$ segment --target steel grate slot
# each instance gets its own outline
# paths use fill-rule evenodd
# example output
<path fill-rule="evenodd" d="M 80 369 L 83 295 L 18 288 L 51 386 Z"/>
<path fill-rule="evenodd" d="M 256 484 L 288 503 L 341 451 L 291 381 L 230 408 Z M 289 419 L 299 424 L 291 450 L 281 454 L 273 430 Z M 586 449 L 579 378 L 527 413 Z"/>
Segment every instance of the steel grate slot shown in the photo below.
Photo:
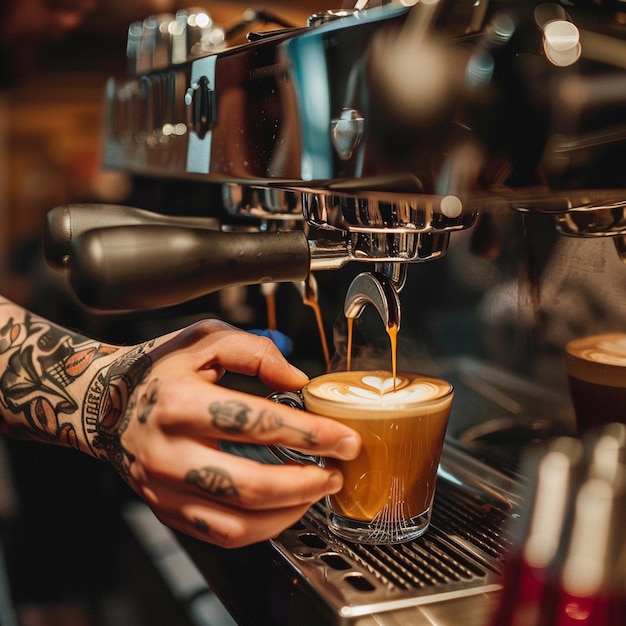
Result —
<path fill-rule="evenodd" d="M 457 576 L 448 576 L 444 568 L 440 568 L 440 563 L 436 563 L 428 554 L 424 549 L 424 545 L 414 542 L 406 545 L 411 547 L 413 554 L 413 558 L 407 558 L 402 546 L 391 547 L 391 546 L 378 548 L 382 551 L 388 551 L 388 558 L 393 559 L 396 563 L 401 564 L 405 570 L 409 573 L 409 578 L 413 583 L 415 587 L 433 586 L 440 584 L 445 584 L 457 579 Z"/>
<path fill-rule="evenodd" d="M 448 577 L 442 569 L 430 561 L 422 545 L 412 544 L 414 558 L 407 558 L 403 551 L 401 545 L 393 549 L 393 558 L 402 563 L 414 573 L 413 579 L 419 582 L 418 586 L 444 584 L 453 580 Z"/>
<path fill-rule="evenodd" d="M 456 520 L 449 518 L 442 524 L 438 522 L 433 526 L 440 528 L 451 541 L 461 541 L 461 542 L 478 549 L 487 556 L 492 559 L 496 559 L 502 556 L 506 550 L 506 546 L 499 542 L 495 542 L 492 537 L 487 536 L 479 532 L 473 532 L 464 525 Z"/>
<path fill-rule="evenodd" d="M 436 527 L 431 525 L 429 532 L 430 538 L 433 542 L 436 540 L 438 545 L 444 546 L 444 551 L 451 551 L 457 561 L 459 567 L 464 567 L 468 575 L 484 576 L 485 571 L 501 575 L 501 568 L 498 566 L 500 559 L 495 559 L 483 553 L 481 549 L 476 547 L 474 544 L 459 537 L 451 534 L 447 531 L 443 532 Z"/>
<path fill-rule="evenodd" d="M 322 554 L 320 558 L 331 567 L 336 570 L 347 570 L 351 569 L 351 565 L 341 556 L 336 554 L 330 553 Z"/>
<path fill-rule="evenodd" d="M 451 581 L 463 579 L 471 579 L 475 577 L 482 577 L 486 575 L 485 569 L 481 568 L 467 560 L 447 543 L 441 542 L 437 536 L 431 533 L 429 536 L 425 537 L 422 547 L 428 556 L 435 564 L 441 574 L 447 581 Z M 415 546 L 408 544 L 402 548 L 408 553 L 415 552 Z"/>
<path fill-rule="evenodd" d="M 501 511 L 489 505 L 480 506 L 466 497 L 463 493 L 453 487 L 446 490 L 440 490 L 439 498 L 435 501 L 433 517 L 433 525 L 441 529 L 445 529 L 450 537 L 450 531 L 470 542 L 492 558 L 500 558 L 510 546 L 510 540 L 503 536 L 502 531 L 507 516 Z M 498 532 L 493 532 L 495 528 Z"/>
<path fill-rule="evenodd" d="M 437 585 L 449 583 L 458 579 L 455 572 L 446 567 L 442 567 L 443 563 L 437 559 L 433 559 L 424 549 L 422 545 L 414 544 L 407 544 L 411 549 L 411 559 L 404 552 L 402 546 L 380 548 L 381 551 L 389 551 L 389 558 L 394 560 L 398 565 L 402 565 L 414 587 L 429 587 Z"/>
<path fill-rule="evenodd" d="M 361 575 L 356 574 L 345 577 L 346 582 L 354 587 L 357 591 L 364 592 L 370 592 L 375 590 L 375 587 L 370 583 Z"/>
<path fill-rule="evenodd" d="M 474 529 L 469 527 L 461 521 L 450 516 L 442 521 L 438 520 L 432 524 L 441 529 L 452 540 L 460 539 L 480 550 L 491 559 L 496 559 L 500 557 L 505 553 L 508 546 L 499 541 L 495 541 L 494 538 Z"/>
<path fill-rule="evenodd" d="M 411 572 L 399 566 L 397 562 L 386 557 L 387 556 L 374 546 L 370 547 L 350 544 L 353 552 L 359 555 L 359 561 L 366 566 L 369 572 L 375 575 L 381 571 L 385 574 L 385 580 L 390 588 L 395 587 L 402 589 L 407 589 L 419 586 L 410 580 L 415 577 Z"/>

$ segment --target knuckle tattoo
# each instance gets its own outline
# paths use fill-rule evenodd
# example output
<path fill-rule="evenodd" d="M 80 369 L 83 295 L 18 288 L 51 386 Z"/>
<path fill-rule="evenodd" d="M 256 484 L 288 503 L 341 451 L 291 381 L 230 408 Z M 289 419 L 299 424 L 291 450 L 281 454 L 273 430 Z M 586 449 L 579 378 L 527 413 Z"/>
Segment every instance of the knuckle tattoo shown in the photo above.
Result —
<path fill-rule="evenodd" d="M 209 536 L 211 533 L 210 525 L 204 520 L 197 517 L 193 518 L 193 525 L 196 531 L 204 535 Z"/>
<path fill-rule="evenodd" d="M 286 429 L 298 433 L 301 437 L 303 442 L 312 447 L 318 446 L 318 440 L 314 432 L 300 428 L 295 425 L 287 423 L 278 412 L 264 407 L 254 419 L 251 407 L 240 401 L 228 401 L 226 402 L 214 402 L 209 405 L 209 412 L 211 416 L 212 425 L 222 432 L 243 434 L 248 433 L 266 436 L 274 434 L 282 429 Z"/>
<path fill-rule="evenodd" d="M 195 487 L 204 492 L 213 496 L 222 497 L 236 497 L 240 494 L 230 474 L 221 468 L 212 466 L 202 468 L 190 470 L 185 476 L 185 482 L 190 485 Z"/>
<path fill-rule="evenodd" d="M 245 432 L 249 427 L 249 416 L 250 408 L 244 403 L 237 401 L 231 401 L 227 402 L 213 402 L 209 407 L 213 425 L 218 429 L 225 432 L 234 432 L 238 433 Z"/>

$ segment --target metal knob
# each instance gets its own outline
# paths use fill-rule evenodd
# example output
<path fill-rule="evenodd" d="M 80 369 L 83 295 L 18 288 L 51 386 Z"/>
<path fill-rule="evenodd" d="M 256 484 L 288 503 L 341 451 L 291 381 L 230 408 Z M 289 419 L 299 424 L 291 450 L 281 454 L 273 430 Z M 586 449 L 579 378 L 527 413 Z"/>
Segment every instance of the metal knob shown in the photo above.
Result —
<path fill-rule="evenodd" d="M 343 108 L 338 118 L 331 120 L 331 139 L 334 147 L 340 159 L 347 160 L 351 158 L 354 150 L 360 142 L 364 131 L 364 119 L 357 110 L 349 108 Z"/>

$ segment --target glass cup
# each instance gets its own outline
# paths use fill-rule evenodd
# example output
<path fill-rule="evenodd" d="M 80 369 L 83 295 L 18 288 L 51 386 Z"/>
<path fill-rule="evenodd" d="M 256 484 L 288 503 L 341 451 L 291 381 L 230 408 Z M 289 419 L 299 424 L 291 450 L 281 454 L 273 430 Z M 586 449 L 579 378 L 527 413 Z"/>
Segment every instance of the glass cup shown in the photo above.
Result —
<path fill-rule="evenodd" d="M 572 401 L 576 417 L 577 427 L 580 434 L 601 425 L 613 422 L 626 423 L 626 333 L 608 333 L 580 338 L 570 341 L 565 348 L 565 361 Z"/>
<path fill-rule="evenodd" d="M 398 543 L 413 540 L 425 532 L 430 522 L 438 468 L 454 392 L 452 384 L 444 380 L 415 373 L 399 373 L 394 384 L 391 373 L 383 371 L 352 371 L 326 374 L 313 379 L 302 389 L 304 407 L 311 412 L 338 420 L 358 431 L 362 439 L 362 448 L 358 457 L 350 462 L 329 458 L 322 460 L 326 466 L 338 469 L 344 476 L 343 488 L 338 492 L 326 498 L 328 524 L 331 531 L 342 538 L 361 543 L 376 544 Z"/>

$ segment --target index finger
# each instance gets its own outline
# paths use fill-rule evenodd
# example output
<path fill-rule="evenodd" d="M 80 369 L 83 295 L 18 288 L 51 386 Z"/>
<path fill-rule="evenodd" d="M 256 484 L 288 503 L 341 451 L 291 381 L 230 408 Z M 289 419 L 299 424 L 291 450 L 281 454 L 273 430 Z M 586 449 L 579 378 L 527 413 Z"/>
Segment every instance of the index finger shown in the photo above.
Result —
<path fill-rule="evenodd" d="M 307 375 L 289 363 L 284 357 L 274 343 L 268 338 L 243 331 L 218 320 L 206 320 L 186 329 L 174 339 L 183 349 L 184 358 L 194 359 L 196 370 L 227 370 L 235 373 L 258 377 L 264 384 L 275 389 L 300 389 L 308 380 Z M 194 350 L 189 350 L 189 344 L 193 345 Z M 219 371 L 214 375 L 219 378 Z"/>

